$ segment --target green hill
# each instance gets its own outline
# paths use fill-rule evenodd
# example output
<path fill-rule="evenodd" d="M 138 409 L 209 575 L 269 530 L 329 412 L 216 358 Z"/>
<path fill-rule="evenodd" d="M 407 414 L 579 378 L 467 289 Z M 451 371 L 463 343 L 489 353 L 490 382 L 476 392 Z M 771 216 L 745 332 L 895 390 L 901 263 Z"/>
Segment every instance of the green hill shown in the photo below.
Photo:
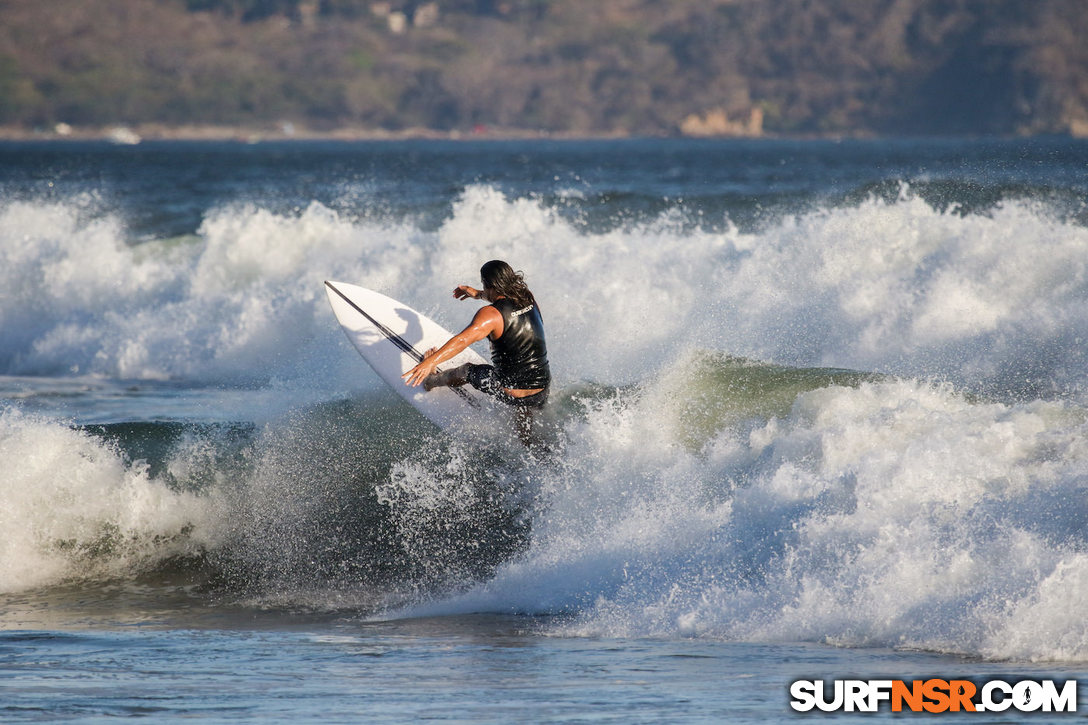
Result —
<path fill-rule="evenodd" d="M 452 132 L 515 131 L 575 135 L 626 134 L 752 135 L 767 134 L 995 134 L 1088 132 L 1088 2 L 1077 0 L 443 0 L 429 2 L 335 0 L 0 0 L 0 125 L 22 129 L 124 125 L 282 127 L 328 131 L 339 128 Z"/>

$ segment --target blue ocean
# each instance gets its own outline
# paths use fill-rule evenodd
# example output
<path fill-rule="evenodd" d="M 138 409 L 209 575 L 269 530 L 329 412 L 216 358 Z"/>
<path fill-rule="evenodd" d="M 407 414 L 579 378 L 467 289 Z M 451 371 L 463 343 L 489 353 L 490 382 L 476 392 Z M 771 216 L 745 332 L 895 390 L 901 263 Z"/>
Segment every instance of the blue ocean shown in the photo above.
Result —
<path fill-rule="evenodd" d="M 756 722 L 909 718 L 909 713 L 795 712 L 789 688 L 796 679 L 1081 680 L 1080 713 L 1088 712 L 1088 162 L 1088 139 L 1003 139 L 264 142 L 0 143 L 0 721 L 103 722 L 119 717 L 222 722 Z M 542 424 L 550 444 L 528 451 L 505 424 L 443 433 L 371 372 L 340 330 L 322 287 L 330 278 L 379 290 L 459 331 L 478 306 L 449 294 L 495 257 L 522 270 L 544 313 L 555 385 Z M 1012 724 L 1027 715 L 1010 710 L 946 718 Z M 1070 721 L 1075 713 L 1032 713 L 1031 722 Z"/>

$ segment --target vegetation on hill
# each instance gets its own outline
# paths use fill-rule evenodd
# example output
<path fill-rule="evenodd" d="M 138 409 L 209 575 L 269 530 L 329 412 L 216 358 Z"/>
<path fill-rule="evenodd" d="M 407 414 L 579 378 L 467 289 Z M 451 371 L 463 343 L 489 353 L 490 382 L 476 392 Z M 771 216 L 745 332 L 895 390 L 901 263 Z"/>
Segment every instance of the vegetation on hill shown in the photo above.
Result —
<path fill-rule="evenodd" d="M 1088 9 L 1082 0 L 433 0 L 0 0 L 0 125 L 53 129 L 57 125 L 145 124 L 258 126 L 289 122 L 305 128 L 433 129 L 438 131 L 521 130 L 563 134 L 827 134 L 1088 133 Z"/>

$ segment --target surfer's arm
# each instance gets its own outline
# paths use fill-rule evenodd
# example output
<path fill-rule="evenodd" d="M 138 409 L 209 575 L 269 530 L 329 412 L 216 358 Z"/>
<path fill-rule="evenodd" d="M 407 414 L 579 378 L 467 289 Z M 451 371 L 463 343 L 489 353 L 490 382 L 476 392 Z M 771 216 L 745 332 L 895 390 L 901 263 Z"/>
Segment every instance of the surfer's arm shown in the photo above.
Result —
<path fill-rule="evenodd" d="M 434 373 L 438 365 L 455 357 L 472 344 L 484 339 L 494 332 L 501 334 L 503 323 L 501 313 L 491 305 L 480 309 L 466 328 L 452 337 L 438 349 L 425 355 L 420 363 L 402 375 L 408 385 L 418 386 L 430 375 Z"/>
<path fill-rule="evenodd" d="M 459 300 L 463 300 L 468 298 L 479 299 L 482 293 L 471 286 L 465 285 L 459 285 L 453 292 L 454 297 Z"/>

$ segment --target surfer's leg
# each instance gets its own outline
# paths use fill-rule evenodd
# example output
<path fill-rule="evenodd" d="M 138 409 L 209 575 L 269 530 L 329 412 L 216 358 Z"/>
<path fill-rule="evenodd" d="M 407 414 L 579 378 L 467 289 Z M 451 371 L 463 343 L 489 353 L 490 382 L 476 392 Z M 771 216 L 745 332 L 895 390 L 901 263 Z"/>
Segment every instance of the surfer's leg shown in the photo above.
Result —
<path fill-rule="evenodd" d="M 521 398 L 506 396 L 506 401 L 514 407 L 514 421 L 516 433 L 523 444 L 529 449 L 539 443 L 533 436 L 535 414 L 543 408 L 549 396 L 549 388 L 547 387 L 541 392 Z"/>
<path fill-rule="evenodd" d="M 502 395 L 502 387 L 496 378 L 495 373 L 495 369 L 492 365 L 480 364 L 468 364 L 463 367 L 465 371 L 465 380 L 475 388 L 486 395 L 497 396 Z"/>
<path fill-rule="evenodd" d="M 466 364 L 455 368 L 435 373 L 427 377 L 423 382 L 424 390 L 429 391 L 437 387 L 458 387 L 468 383 L 468 369 L 471 364 Z"/>
<path fill-rule="evenodd" d="M 514 408 L 514 417 L 515 429 L 520 440 L 528 449 L 533 443 L 533 408 L 523 406 Z"/>

